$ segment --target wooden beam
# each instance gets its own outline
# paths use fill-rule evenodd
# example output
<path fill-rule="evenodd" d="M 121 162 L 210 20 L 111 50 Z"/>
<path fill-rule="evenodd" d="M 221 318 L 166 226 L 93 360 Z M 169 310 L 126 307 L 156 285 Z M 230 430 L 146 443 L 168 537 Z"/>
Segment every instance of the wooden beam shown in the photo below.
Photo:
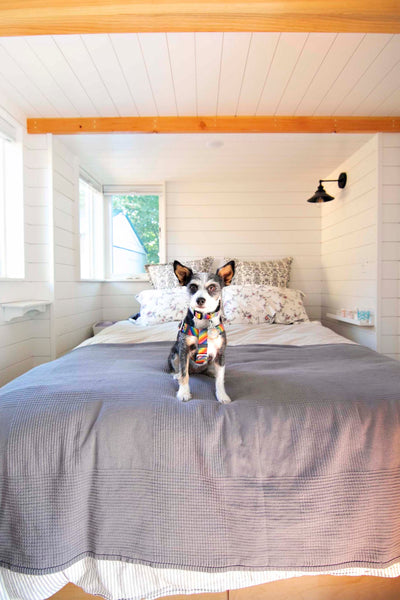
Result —
<path fill-rule="evenodd" d="M 0 0 L 0 36 L 21 35 L 142 32 L 221 31 L 350 32 L 400 33 L 400 0 L 176 0 L 172 2 L 164 0 L 36 0 Z"/>
<path fill-rule="evenodd" d="M 27 119 L 27 132 L 33 134 L 39 134 L 48 133 L 57 134 L 120 133 L 363 133 L 386 132 L 400 132 L 400 117 L 346 117 L 270 116 L 226 116 L 214 117 L 210 116 L 198 117 L 119 117 L 89 118 L 33 118 Z"/>

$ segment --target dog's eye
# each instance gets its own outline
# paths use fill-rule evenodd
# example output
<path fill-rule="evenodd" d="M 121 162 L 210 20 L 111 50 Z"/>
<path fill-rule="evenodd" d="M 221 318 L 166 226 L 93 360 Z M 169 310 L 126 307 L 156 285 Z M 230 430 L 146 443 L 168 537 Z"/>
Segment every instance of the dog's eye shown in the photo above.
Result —
<path fill-rule="evenodd" d="M 191 284 L 189 287 L 189 289 L 191 293 L 195 293 L 198 289 L 198 286 L 195 284 Z"/>
<path fill-rule="evenodd" d="M 211 293 L 215 292 L 217 288 L 216 289 L 216 285 L 212 285 L 214 284 L 210 285 L 208 288 L 208 291 Z"/>

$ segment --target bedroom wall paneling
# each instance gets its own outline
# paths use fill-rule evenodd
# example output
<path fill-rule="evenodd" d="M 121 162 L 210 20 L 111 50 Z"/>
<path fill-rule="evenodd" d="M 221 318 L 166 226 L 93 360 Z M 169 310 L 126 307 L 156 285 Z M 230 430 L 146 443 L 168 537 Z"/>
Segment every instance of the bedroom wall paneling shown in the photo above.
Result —
<path fill-rule="evenodd" d="M 101 281 L 80 281 L 79 276 L 79 223 L 78 219 L 79 209 L 79 166 L 76 158 L 57 138 L 53 137 L 52 142 L 53 187 L 54 217 L 54 280 L 55 292 L 54 312 L 56 357 L 71 349 L 92 334 L 92 325 L 102 317 Z"/>
<path fill-rule="evenodd" d="M 380 288 L 380 312 L 381 316 L 380 323 L 380 334 L 378 350 L 391 357 L 400 360 L 400 134 L 380 134 L 380 193 L 381 197 L 379 254 L 380 260 L 379 279 L 378 283 Z"/>
<path fill-rule="evenodd" d="M 102 284 L 102 320 L 123 320 L 138 312 L 140 307 L 135 297 L 139 293 L 145 289 L 149 289 L 153 286 L 147 281 L 134 281 L 130 282 L 118 281 L 107 281 Z"/>
<path fill-rule="evenodd" d="M 248 179 L 241 181 L 175 181 L 167 183 L 167 257 L 168 261 L 210 255 L 220 258 L 231 258 L 265 260 L 288 256 L 294 256 L 289 287 L 300 289 L 306 294 L 305 304 L 311 319 L 320 319 L 321 289 L 320 254 L 320 211 L 316 210 L 305 201 L 309 194 L 308 186 L 296 181 L 254 181 Z"/>
<path fill-rule="evenodd" d="M 379 324 L 377 276 L 378 266 L 378 220 L 379 198 L 379 134 L 377 134 L 349 158 L 331 173 L 321 177 L 328 179 L 337 179 L 340 172 L 347 172 L 348 178 L 346 189 L 340 190 L 336 183 L 326 184 L 327 192 L 336 197 L 334 201 L 320 205 L 321 215 L 322 311 L 322 322 L 340 334 L 373 349 L 377 349 Z M 352 310 L 358 307 L 371 310 L 375 316 L 376 326 L 366 328 L 330 320 L 325 313 L 334 313 L 343 308 Z"/>
<path fill-rule="evenodd" d="M 0 109 L 5 118 L 13 119 L 22 129 L 23 157 L 24 226 L 25 240 L 25 278 L 21 280 L 4 280 L 0 282 L 0 303 L 29 300 L 52 300 L 51 274 L 52 266 L 50 249 L 51 237 L 51 203 L 49 183 L 50 174 L 48 164 L 49 142 L 50 136 L 45 135 L 33 136 L 26 133 L 24 117 L 7 97 L 1 92 L 0 97 Z M 32 312 L 21 318 L 5 321 L 0 310 L 0 386 L 29 369 L 51 358 L 51 347 L 50 340 L 51 334 L 50 311 L 48 307 L 45 313 Z"/>

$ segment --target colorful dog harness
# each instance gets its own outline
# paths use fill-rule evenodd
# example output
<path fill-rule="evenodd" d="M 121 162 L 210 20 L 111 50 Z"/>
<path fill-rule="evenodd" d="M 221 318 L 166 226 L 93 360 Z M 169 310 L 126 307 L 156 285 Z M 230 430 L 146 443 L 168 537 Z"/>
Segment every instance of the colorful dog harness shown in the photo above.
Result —
<path fill-rule="evenodd" d="M 209 329 L 199 329 L 189 325 L 187 323 L 183 323 L 181 329 L 182 333 L 188 335 L 193 336 L 198 338 L 198 345 L 196 357 L 195 362 L 199 365 L 203 365 L 207 363 L 208 357 L 208 345 Z M 210 331 L 214 330 L 218 330 L 218 335 L 224 331 L 224 327 L 223 324 L 220 324 L 210 329 Z M 215 315 L 218 313 L 208 313 Z"/>

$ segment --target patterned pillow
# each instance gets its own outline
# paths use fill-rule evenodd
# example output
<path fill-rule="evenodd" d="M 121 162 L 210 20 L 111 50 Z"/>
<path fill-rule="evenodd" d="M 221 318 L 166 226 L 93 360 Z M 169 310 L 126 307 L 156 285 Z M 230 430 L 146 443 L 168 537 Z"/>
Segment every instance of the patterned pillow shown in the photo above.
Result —
<path fill-rule="evenodd" d="M 149 264 L 145 265 L 146 270 L 152 284 L 155 289 L 164 289 L 168 288 L 179 287 L 179 283 L 174 273 L 173 267 L 173 263 L 167 263 L 165 264 Z M 186 266 L 190 267 L 193 271 L 202 272 L 206 272 L 210 271 L 213 261 L 213 257 L 204 257 L 206 258 L 191 260 L 184 260 L 180 261 Z"/>
<path fill-rule="evenodd" d="M 246 261 L 235 259 L 235 274 L 232 283 L 236 285 L 265 285 L 281 287 L 287 287 L 290 279 L 290 270 L 293 257 L 285 257 L 287 258 L 264 261 Z M 224 261 L 227 262 L 233 259 L 225 258 Z"/>
<path fill-rule="evenodd" d="M 140 293 L 136 297 L 140 304 L 140 317 L 135 321 L 139 325 L 151 325 L 173 321 L 181 321 L 185 316 L 188 308 L 189 300 L 186 287 L 177 287 L 179 288 L 161 289 L 155 289 L 145 290 Z"/>
<path fill-rule="evenodd" d="M 273 323 L 277 312 L 283 308 L 280 297 L 279 291 L 275 291 L 267 286 L 239 285 L 231 285 L 228 287 L 223 288 L 223 308 L 225 320 L 229 323 L 243 324 L 244 323 L 250 324 Z"/>
<path fill-rule="evenodd" d="M 253 324 L 270 323 L 291 324 L 296 322 L 309 321 L 303 302 L 304 295 L 301 291 L 289 288 L 284 288 L 273 286 L 266 286 L 258 285 L 244 286 L 232 285 L 223 289 L 223 306 L 225 318 L 228 323 L 244 323 Z"/>
<path fill-rule="evenodd" d="M 303 302 L 305 295 L 302 291 L 289 288 L 280 288 L 280 297 L 282 308 L 275 314 L 275 323 L 286 324 L 291 324 L 297 322 L 308 322 L 309 318 L 306 312 Z"/>

